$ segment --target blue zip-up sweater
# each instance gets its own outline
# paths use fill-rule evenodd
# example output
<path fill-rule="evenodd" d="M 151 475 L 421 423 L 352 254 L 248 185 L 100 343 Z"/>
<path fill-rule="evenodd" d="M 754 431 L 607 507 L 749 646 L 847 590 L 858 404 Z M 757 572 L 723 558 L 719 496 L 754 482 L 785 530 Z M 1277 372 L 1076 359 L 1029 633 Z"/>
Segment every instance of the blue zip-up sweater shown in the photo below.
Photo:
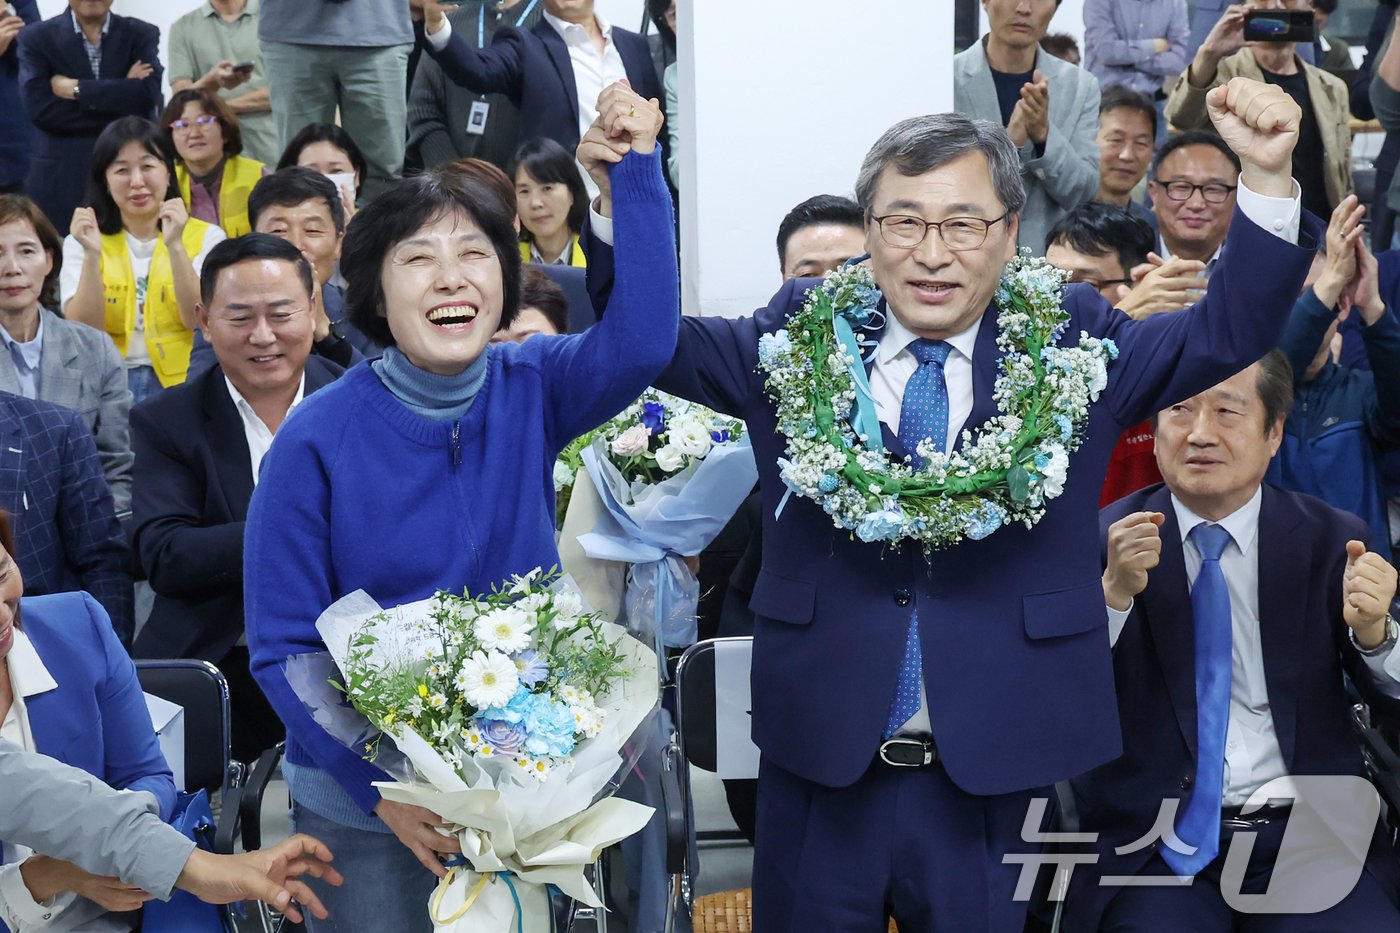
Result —
<path fill-rule="evenodd" d="M 614 415 L 637 397 L 673 357 L 678 331 L 679 291 L 670 197 L 656 156 L 629 154 L 612 170 L 619 285 L 601 322 L 581 334 L 490 346 L 483 381 L 470 407 L 458 417 L 439 421 L 414 412 L 390 392 L 372 366 L 358 366 L 304 402 L 282 426 L 263 465 L 247 518 L 245 537 L 246 622 L 253 674 L 287 727 L 286 757 L 299 785 L 320 798 L 299 801 L 328 818 L 356 826 L 381 799 L 371 783 L 388 777 L 322 729 L 303 706 L 284 674 L 288 656 L 325 651 L 314 624 L 324 608 L 359 588 L 385 607 L 431 597 L 438 590 L 481 592 L 513 575 L 555 565 L 553 465 L 566 443 Z M 326 774 L 344 795 L 327 792 Z"/>
<path fill-rule="evenodd" d="M 1380 476 L 1380 460 L 1386 452 L 1400 449 L 1400 324 L 1390 306 L 1375 324 L 1359 329 L 1372 370 L 1364 371 L 1329 362 L 1312 381 L 1301 381 L 1336 313 L 1321 303 L 1310 287 L 1295 305 L 1280 346 L 1295 368 L 1295 401 L 1284 428 L 1284 440 L 1266 475 L 1266 481 L 1287 489 L 1309 494 L 1360 517 L 1371 528 L 1370 548 L 1389 559 L 1391 553 L 1385 496 Z"/>

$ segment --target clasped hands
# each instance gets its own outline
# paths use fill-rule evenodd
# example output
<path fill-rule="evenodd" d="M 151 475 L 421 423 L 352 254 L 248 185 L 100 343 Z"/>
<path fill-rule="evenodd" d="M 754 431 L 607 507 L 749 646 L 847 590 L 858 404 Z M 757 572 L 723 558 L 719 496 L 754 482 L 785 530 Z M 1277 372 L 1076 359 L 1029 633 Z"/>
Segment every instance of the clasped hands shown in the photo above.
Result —
<path fill-rule="evenodd" d="M 1376 647 L 1385 640 L 1389 607 L 1397 591 L 1397 570 L 1380 555 L 1368 551 L 1360 540 L 1351 540 L 1345 544 L 1347 557 L 1342 583 L 1342 607 L 1344 623 L 1351 629 L 1358 644 L 1365 648 Z M 1102 576 L 1106 605 L 1117 611 L 1127 611 L 1136 596 L 1146 588 L 1149 571 L 1159 565 L 1162 545 L 1159 527 L 1166 521 L 1163 512 L 1133 512 L 1109 526 L 1107 546 L 1107 565 Z"/>
<path fill-rule="evenodd" d="M 599 195 L 594 207 L 603 216 L 611 215 L 610 184 L 610 167 L 617 163 L 631 150 L 645 155 L 654 152 L 664 119 L 659 100 L 642 98 L 633 90 L 628 81 L 622 80 L 607 86 L 599 96 L 597 118 L 582 138 L 577 150 L 577 158 L 599 189 Z"/>

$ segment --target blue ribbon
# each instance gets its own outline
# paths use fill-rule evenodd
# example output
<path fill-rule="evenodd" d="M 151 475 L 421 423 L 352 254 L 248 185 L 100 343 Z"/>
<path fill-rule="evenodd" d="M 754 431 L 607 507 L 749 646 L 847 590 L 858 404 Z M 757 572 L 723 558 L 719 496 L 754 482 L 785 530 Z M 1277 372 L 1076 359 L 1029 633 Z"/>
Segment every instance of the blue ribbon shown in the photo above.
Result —
<path fill-rule="evenodd" d="M 853 426 L 859 435 L 864 435 L 863 443 L 867 450 L 878 452 L 883 449 L 882 434 L 872 392 L 864 366 L 859 344 L 849 321 L 840 314 L 833 314 L 833 330 L 849 361 L 848 368 L 857 391 L 855 411 L 852 418 Z"/>

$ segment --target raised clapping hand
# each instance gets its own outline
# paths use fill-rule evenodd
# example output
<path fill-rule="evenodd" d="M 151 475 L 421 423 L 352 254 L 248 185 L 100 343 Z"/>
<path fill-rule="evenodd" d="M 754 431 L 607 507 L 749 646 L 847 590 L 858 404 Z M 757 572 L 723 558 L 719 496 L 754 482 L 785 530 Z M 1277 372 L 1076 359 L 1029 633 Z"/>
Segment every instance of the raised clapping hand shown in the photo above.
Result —
<path fill-rule="evenodd" d="M 655 149 L 664 118 L 658 99 L 645 99 L 633 91 L 629 83 L 625 80 L 616 82 L 604 89 L 599 98 L 597 118 L 581 140 L 577 152 L 577 158 L 599 189 L 599 198 L 595 206 L 603 216 L 610 216 L 610 166 L 619 162 L 630 151 L 650 155 Z"/>
<path fill-rule="evenodd" d="M 1389 562 L 1373 552 L 1368 552 L 1361 541 L 1353 540 L 1346 543 L 1347 560 L 1343 580 L 1343 619 L 1362 648 L 1374 648 L 1386 639 L 1386 619 L 1397 589 L 1397 571 Z"/>
<path fill-rule="evenodd" d="M 159 212 L 158 219 L 162 238 L 168 250 L 176 249 L 189 219 L 187 208 L 180 197 L 166 199 L 162 204 Z"/>
<path fill-rule="evenodd" d="M 328 864 L 334 856 L 322 842 L 303 834 L 298 834 L 273 847 L 236 855 L 219 855 L 198 849 L 193 851 L 175 885 L 210 904 L 226 904 L 251 899 L 260 900 L 283 912 L 296 923 L 304 920 L 297 903 L 317 917 L 323 919 L 329 915 L 318 897 L 300 878 L 308 874 L 338 887 L 342 882 L 342 876 Z"/>
<path fill-rule="evenodd" d="M 25 24 L 23 20 L 17 15 L 10 15 L 0 20 L 0 55 L 4 55 Z"/>
<path fill-rule="evenodd" d="M 1330 308 L 1342 304 L 1349 308 L 1352 284 L 1357 274 L 1357 256 L 1355 247 L 1364 232 L 1361 221 L 1365 209 L 1354 195 L 1348 195 L 1332 212 L 1325 235 L 1326 255 L 1322 271 L 1313 286 L 1314 294 L 1322 304 Z"/>
<path fill-rule="evenodd" d="M 1120 284 L 1120 296 L 1114 305 L 1138 321 L 1157 313 L 1180 310 L 1190 306 L 1204 294 L 1205 281 L 1201 276 L 1205 268 L 1204 262 L 1179 258 L 1164 260 L 1155 253 L 1149 253 L 1147 262 L 1135 267 L 1130 274 L 1135 283 L 1132 288 Z"/>
<path fill-rule="evenodd" d="M 94 209 L 87 207 L 80 207 L 75 209 L 70 222 L 70 232 L 73 237 L 84 249 L 88 254 L 100 254 L 102 246 L 101 235 L 97 222 Z"/>
<path fill-rule="evenodd" d="M 1161 551 L 1160 525 L 1165 521 L 1165 514 L 1157 512 L 1135 512 L 1111 524 L 1108 532 L 1107 565 L 1102 577 L 1106 605 L 1122 612 L 1129 608 L 1135 596 L 1144 590 L 1148 581 L 1148 572 L 1159 564 Z"/>
<path fill-rule="evenodd" d="M 1029 141 L 1043 145 L 1048 137 L 1048 79 L 1038 70 L 1033 73 L 1033 80 L 1024 84 L 1020 90 L 1020 98 L 1014 107 L 1006 128 L 1008 134 L 1018 149 Z"/>
<path fill-rule="evenodd" d="M 1217 132 L 1242 161 L 1241 183 L 1257 194 L 1281 198 L 1292 197 L 1291 162 L 1301 123 L 1301 108 L 1283 89 L 1246 78 L 1237 77 L 1209 92 L 1206 99 L 1208 112 Z"/>

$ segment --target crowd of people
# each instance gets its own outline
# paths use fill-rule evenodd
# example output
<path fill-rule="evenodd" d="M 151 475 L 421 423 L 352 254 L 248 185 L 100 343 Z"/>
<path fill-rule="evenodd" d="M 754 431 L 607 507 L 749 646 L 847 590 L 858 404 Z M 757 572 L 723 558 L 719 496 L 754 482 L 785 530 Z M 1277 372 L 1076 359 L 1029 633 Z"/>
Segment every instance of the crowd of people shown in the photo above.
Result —
<path fill-rule="evenodd" d="M 1029 789 L 1071 778 L 1085 827 L 1101 834 L 1100 863 L 1071 890 L 1067 929 L 1231 929 L 1222 867 L 1231 832 L 1273 824 L 1259 859 L 1278 851 L 1288 807 L 1244 808 L 1252 793 L 1288 774 L 1359 774 L 1342 672 L 1366 698 L 1400 694 L 1393 555 L 1400 533 L 1400 269 L 1400 179 L 1380 160 L 1375 205 L 1356 197 L 1350 119 L 1377 117 L 1400 152 L 1400 43 L 1390 42 L 1395 5 L 1380 2 L 1364 60 L 1324 29 L 1337 0 L 1085 0 L 1082 46 L 1051 31 L 1059 0 L 982 0 L 989 31 L 953 60 L 955 114 L 905 120 L 874 146 L 850 196 L 814 192 L 777 227 L 778 298 L 751 320 L 679 319 L 674 207 L 684 168 L 678 134 L 675 0 L 647 0 L 650 36 L 609 24 L 588 0 L 409 0 L 403 3 L 208 0 L 174 22 L 163 62 L 157 28 L 87 0 L 41 21 L 35 0 L 8 0 L 0 15 L 0 374 L 0 738 L 82 768 L 116 788 L 149 791 L 165 817 L 175 788 L 140 705 L 131 657 L 206 659 L 230 684 L 233 757 L 247 762 L 284 739 L 293 828 L 330 844 L 345 885 L 311 884 L 332 917 L 307 917 L 311 930 L 428 929 L 423 906 L 457 845 L 430 812 L 379 797 L 380 771 L 326 734 L 288 684 L 288 659 L 323 648 L 313 622 L 338 597 L 360 588 L 388 606 L 558 563 L 551 467 L 559 450 L 654 385 L 747 420 L 761 484 L 699 560 L 701 635 L 756 634 L 753 729 L 765 758 L 760 780 L 728 788 L 736 820 L 756 842 L 757 929 L 862 929 L 893 914 L 902 929 L 1021 929 L 1001 854 L 1015 847 Z M 810 502 L 780 507 L 782 439 L 756 369 L 761 339 L 781 327 L 814 281 L 866 255 L 887 302 L 865 386 L 891 448 L 921 462 L 911 431 L 948 453 L 988 410 L 996 323 L 981 322 L 1002 267 L 1022 247 L 1063 271 L 1074 329 L 1114 340 L 1118 356 L 1047 530 L 1011 529 L 931 555 L 852 540 Z M 0 848 L 0 930 L 40 930 L 60 911 L 71 929 L 140 907 L 148 893 L 16 845 Z M 1376 830 L 1360 883 L 1326 914 L 1335 929 L 1386 929 L 1400 914 L 1400 864 Z M 818 713 L 858 616 L 871 625 L 846 708 Z M 1127 845 L 1150 829 L 1164 798 L 1188 804 L 1175 829 L 1197 854 Z M 1312 14 L 1298 41 L 1245 40 L 1250 12 Z M 975 897 L 940 883 L 954 848 L 985 845 L 988 863 L 960 867 Z M 939 618 L 1025 615 L 1024 631 L 950 632 Z M 1194 875 L 1194 888 L 1094 888 L 1093 877 Z M 910 853 L 907 868 L 846 863 L 852 845 Z M 910 832 L 932 812 L 944 829 L 931 840 Z"/>

